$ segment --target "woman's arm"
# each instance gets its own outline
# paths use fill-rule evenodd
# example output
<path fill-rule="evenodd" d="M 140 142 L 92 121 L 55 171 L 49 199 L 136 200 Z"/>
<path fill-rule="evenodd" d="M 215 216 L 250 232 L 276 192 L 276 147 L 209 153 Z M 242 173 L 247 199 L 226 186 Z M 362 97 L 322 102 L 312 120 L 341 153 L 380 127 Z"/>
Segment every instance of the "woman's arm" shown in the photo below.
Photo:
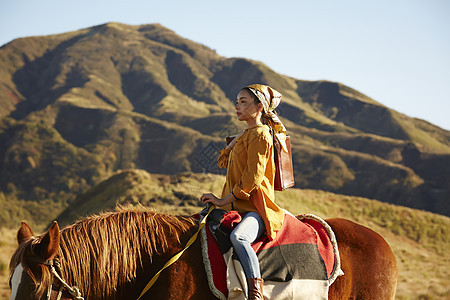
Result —
<path fill-rule="evenodd" d="M 247 164 L 242 174 L 238 184 L 233 187 L 232 192 L 237 199 L 247 200 L 250 198 L 250 194 L 261 185 L 265 175 L 266 165 L 270 162 L 271 154 L 272 141 L 269 136 L 261 135 L 259 134 L 251 136 L 247 152 Z"/>
<path fill-rule="evenodd" d="M 225 148 L 219 151 L 219 156 L 217 160 L 217 166 L 218 164 L 219 168 L 223 168 L 223 169 L 227 168 L 228 164 L 228 160 L 230 152 L 231 152 L 231 148 L 225 147 Z"/>
<path fill-rule="evenodd" d="M 207 194 L 203 194 L 200 198 L 200 201 L 204 203 L 211 203 L 217 206 L 223 206 L 228 204 L 236 200 L 232 193 L 229 194 L 223 198 L 219 198 L 214 195 L 215 194 L 209 193 L 205 193 Z"/>
<path fill-rule="evenodd" d="M 228 164 L 228 158 L 232 148 L 236 145 L 237 138 L 241 136 L 244 133 L 240 133 L 223 149 L 220 151 L 219 152 L 220 154 L 217 161 L 217 165 L 221 168 L 227 168 Z"/>

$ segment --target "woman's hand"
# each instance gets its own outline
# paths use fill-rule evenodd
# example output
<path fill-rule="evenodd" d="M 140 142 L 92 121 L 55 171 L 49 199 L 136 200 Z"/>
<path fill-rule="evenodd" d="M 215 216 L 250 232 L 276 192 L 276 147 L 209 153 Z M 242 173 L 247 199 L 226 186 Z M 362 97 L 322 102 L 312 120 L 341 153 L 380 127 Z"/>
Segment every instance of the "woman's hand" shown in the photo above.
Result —
<path fill-rule="evenodd" d="M 200 201 L 203 203 L 211 203 L 217 206 L 221 206 L 219 204 L 221 199 L 217 198 L 214 194 L 210 193 L 205 193 L 200 197 Z"/>
<path fill-rule="evenodd" d="M 200 197 L 200 201 L 203 203 L 211 203 L 215 205 L 216 206 L 223 206 L 232 202 L 236 199 L 235 198 L 232 193 L 231 193 L 223 198 L 219 198 L 214 195 L 215 194 L 209 193 L 205 193 Z"/>

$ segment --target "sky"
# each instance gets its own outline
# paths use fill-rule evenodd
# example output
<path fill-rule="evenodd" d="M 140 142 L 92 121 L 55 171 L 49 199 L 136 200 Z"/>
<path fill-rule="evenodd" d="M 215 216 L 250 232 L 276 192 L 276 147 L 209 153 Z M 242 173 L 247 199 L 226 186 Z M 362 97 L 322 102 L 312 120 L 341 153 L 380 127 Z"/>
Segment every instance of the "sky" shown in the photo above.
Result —
<path fill-rule="evenodd" d="M 54 0 L 27 1 L 23 0 L 0 0 L 0 46 L 20 37 L 54 34 L 77 30 L 109 22 L 118 22 L 131 25 L 158 23 L 174 31 L 183 37 L 205 45 L 225 57 L 241 57 L 261 61 L 278 73 L 305 80 L 328 80 L 342 83 L 363 93 L 382 104 L 401 113 L 428 121 L 450 131 L 450 0 L 365 0 L 280 0 L 276 1 L 230 0 L 226 1 L 214 0 L 158 0 L 89 0 L 68 1 Z"/>

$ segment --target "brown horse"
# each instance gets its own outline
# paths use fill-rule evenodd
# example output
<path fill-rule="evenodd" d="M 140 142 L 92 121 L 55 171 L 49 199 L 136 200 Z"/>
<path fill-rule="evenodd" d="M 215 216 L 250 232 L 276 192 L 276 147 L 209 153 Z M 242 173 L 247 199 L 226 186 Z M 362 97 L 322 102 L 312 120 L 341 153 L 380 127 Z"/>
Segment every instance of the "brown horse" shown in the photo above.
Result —
<path fill-rule="evenodd" d="M 11 258 L 10 268 L 11 274 L 11 299 L 83 299 L 127 299 L 137 299 L 149 280 L 173 255 L 182 250 L 187 241 L 198 229 L 198 221 L 192 217 L 165 215 L 149 211 L 123 209 L 117 212 L 104 213 L 81 220 L 61 230 L 55 222 L 45 234 L 35 238 L 30 227 L 24 222 L 17 234 L 19 246 Z M 335 232 L 341 257 L 341 267 L 346 275 L 340 277 L 330 286 L 329 299 L 394 299 L 397 280 L 397 269 L 394 255 L 385 240 L 378 234 L 367 228 L 345 219 L 331 219 L 326 220 Z M 202 262 L 200 241 L 198 239 L 175 263 L 163 271 L 155 284 L 141 299 L 216 299 L 208 287 L 206 274 Z"/>

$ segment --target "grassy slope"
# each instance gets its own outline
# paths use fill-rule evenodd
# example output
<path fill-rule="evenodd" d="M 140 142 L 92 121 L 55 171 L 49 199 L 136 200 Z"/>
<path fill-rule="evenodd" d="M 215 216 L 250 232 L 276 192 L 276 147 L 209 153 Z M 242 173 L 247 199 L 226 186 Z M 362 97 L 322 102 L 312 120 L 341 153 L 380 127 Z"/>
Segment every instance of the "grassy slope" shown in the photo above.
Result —
<path fill-rule="evenodd" d="M 450 267 L 450 259 L 446 254 L 450 244 L 450 218 L 426 212 L 393 205 L 358 197 L 344 196 L 322 191 L 291 189 L 283 192 L 277 192 L 277 200 L 280 205 L 295 214 L 312 213 L 324 218 L 337 217 L 347 218 L 369 227 L 381 234 L 391 246 L 396 256 L 399 267 L 399 281 L 396 299 L 445 299 L 450 297 Z M 179 214 L 191 214 L 201 210 L 201 204 L 196 200 L 201 193 L 211 191 L 219 195 L 224 181 L 224 176 L 217 175 L 184 173 L 175 176 L 148 174 L 143 171 L 128 171 L 120 175 L 124 177 L 122 181 L 117 177 L 111 186 L 99 185 L 78 198 L 91 207 L 93 213 L 102 209 L 101 203 L 110 202 L 106 207 L 111 208 L 114 202 L 121 203 L 133 203 L 140 202 L 161 212 Z M 9 258 L 15 246 L 15 230 L 9 230 L 1 228 L 0 254 L 0 299 L 7 299 L 7 266 Z M 42 231 L 46 224 L 36 227 L 36 232 Z M 74 201 L 72 208 L 77 207 L 80 202 Z"/>
<path fill-rule="evenodd" d="M 397 299 L 443 299 L 450 296 L 449 281 L 450 270 L 449 272 L 450 261 L 447 250 L 450 245 L 450 218 L 418 210 L 397 206 L 363 198 L 339 195 L 327 192 L 312 190 L 298 190 L 294 189 L 278 194 L 278 200 L 281 205 L 295 214 L 310 212 L 324 218 L 337 217 L 347 218 L 369 227 L 382 235 L 388 242 L 392 248 L 396 257 L 399 268 L 399 282 L 397 292 Z"/>

